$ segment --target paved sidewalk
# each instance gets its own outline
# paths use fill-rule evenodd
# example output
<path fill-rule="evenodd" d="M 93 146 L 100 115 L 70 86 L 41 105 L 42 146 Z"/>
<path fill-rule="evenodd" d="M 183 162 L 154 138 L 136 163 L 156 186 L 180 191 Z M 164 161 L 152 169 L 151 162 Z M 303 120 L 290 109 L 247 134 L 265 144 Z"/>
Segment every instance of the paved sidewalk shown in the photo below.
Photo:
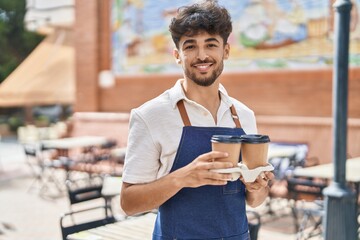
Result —
<path fill-rule="evenodd" d="M 9 179 L 13 179 L 18 177 L 22 177 L 29 176 L 30 172 L 26 164 L 25 158 L 24 151 L 21 145 L 17 141 L 16 137 L 9 137 L 0 139 L 0 181 L 5 181 Z"/>
<path fill-rule="evenodd" d="M 0 143 L 0 161 L 2 165 L 0 165 L 0 240 L 52 240 L 61 239 L 59 220 L 61 214 L 69 210 L 69 204 L 66 196 L 61 196 L 55 199 L 47 199 L 40 196 L 36 189 L 29 191 L 29 188 L 33 180 L 26 162 L 21 145 L 17 144 L 16 139 L 3 139 Z M 288 216 L 271 218 L 263 216 L 263 223 L 260 229 L 258 240 L 295 240 L 296 236 L 294 232 L 292 217 Z M 286 212 L 287 210 L 282 206 L 278 206 L 280 211 Z M 117 207 L 117 201 L 112 204 Z M 315 240 L 320 238 L 311 238 Z M 255 210 L 263 210 L 260 208 Z"/>

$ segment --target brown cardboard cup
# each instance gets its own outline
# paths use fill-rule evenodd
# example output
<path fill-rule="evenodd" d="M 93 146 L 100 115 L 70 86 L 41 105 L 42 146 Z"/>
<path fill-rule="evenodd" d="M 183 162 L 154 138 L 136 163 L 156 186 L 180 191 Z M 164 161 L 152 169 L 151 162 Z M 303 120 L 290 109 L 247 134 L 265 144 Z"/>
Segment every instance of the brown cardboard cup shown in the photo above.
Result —
<path fill-rule="evenodd" d="M 265 166 L 268 164 L 268 147 L 270 140 L 270 138 L 266 135 L 255 134 L 252 134 L 248 135 L 242 135 L 241 138 L 242 146 L 241 150 L 242 156 L 242 163 L 246 165 L 249 169 L 253 169 L 258 167 Z"/>
<path fill-rule="evenodd" d="M 233 163 L 233 167 L 236 167 L 238 164 L 240 155 L 241 145 L 241 140 L 240 136 L 224 135 L 213 135 L 211 139 L 212 146 L 212 150 L 215 151 L 226 152 L 230 155 L 228 156 L 229 157 L 216 159 L 218 161 L 226 161 L 231 162 Z"/>

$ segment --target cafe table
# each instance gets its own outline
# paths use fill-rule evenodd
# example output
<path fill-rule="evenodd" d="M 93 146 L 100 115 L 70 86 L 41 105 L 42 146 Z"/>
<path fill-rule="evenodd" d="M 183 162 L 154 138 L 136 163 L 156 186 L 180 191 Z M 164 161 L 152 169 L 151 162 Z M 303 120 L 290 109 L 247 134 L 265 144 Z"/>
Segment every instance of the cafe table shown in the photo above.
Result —
<path fill-rule="evenodd" d="M 52 149 L 56 150 L 57 154 L 57 158 L 61 159 L 61 163 L 66 171 L 66 177 L 67 181 L 70 177 L 69 175 L 70 173 L 70 167 L 75 165 L 79 163 L 85 163 L 92 159 L 92 156 L 84 154 L 83 150 L 89 148 L 103 145 L 109 140 L 105 137 L 97 136 L 78 136 L 76 137 L 72 137 L 56 139 L 47 140 L 43 140 L 40 142 L 42 150 Z M 70 151 L 72 155 L 69 159 Z"/>
<path fill-rule="evenodd" d="M 112 240 L 123 239 L 132 240 L 147 239 L 151 239 L 152 237 L 153 228 L 155 223 L 156 213 L 151 212 L 144 215 L 132 217 L 130 217 L 124 220 L 98 227 L 72 234 L 67 237 L 67 240 Z"/>
<path fill-rule="evenodd" d="M 300 177 L 322 178 L 323 179 L 331 180 L 333 179 L 334 171 L 334 165 L 333 163 L 329 163 L 327 164 L 323 164 L 310 167 L 303 168 L 299 168 L 294 170 L 294 175 Z M 360 187 L 360 157 L 355 157 L 357 158 L 351 158 L 346 160 L 346 182 L 354 184 L 355 192 L 356 196 L 359 197 Z"/>
<path fill-rule="evenodd" d="M 333 163 L 329 163 L 327 164 L 323 164 L 310 167 L 302 168 L 295 169 L 294 172 L 295 176 L 307 177 L 311 177 L 327 179 L 332 179 L 333 177 L 334 171 L 334 167 Z M 360 157 L 355 157 L 357 158 L 351 158 L 346 160 L 346 178 L 347 182 L 358 183 L 360 183 Z"/>
<path fill-rule="evenodd" d="M 46 140 L 41 141 L 41 143 L 45 149 L 57 149 L 61 154 L 62 155 L 66 155 L 68 151 L 68 150 L 78 148 L 84 148 L 88 147 L 97 146 L 104 144 L 108 141 L 106 137 L 96 136 L 80 136 L 76 137 L 62 138 L 58 139 Z"/>
<path fill-rule="evenodd" d="M 306 177 L 319 178 L 331 180 L 333 178 L 334 172 L 334 167 L 333 163 L 329 163 L 327 164 L 323 164 L 310 167 L 303 168 L 299 168 L 294 170 L 294 175 L 300 177 Z M 355 189 L 357 196 L 359 196 L 360 186 L 360 157 L 355 157 L 357 158 L 351 158 L 346 160 L 346 181 L 355 185 Z"/>

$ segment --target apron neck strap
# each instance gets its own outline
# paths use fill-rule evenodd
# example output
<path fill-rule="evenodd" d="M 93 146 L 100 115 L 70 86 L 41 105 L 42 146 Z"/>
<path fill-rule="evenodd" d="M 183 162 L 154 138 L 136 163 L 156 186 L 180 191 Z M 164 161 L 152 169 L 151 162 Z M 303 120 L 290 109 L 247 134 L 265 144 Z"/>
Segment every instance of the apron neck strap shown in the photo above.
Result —
<path fill-rule="evenodd" d="M 191 126 L 191 124 L 185 107 L 184 104 L 183 100 L 181 100 L 177 102 L 177 104 L 182 120 L 184 124 L 184 126 Z"/>
<path fill-rule="evenodd" d="M 179 110 L 182 120 L 184 124 L 184 126 L 191 126 L 191 124 L 185 107 L 184 104 L 183 100 L 181 100 L 177 102 L 177 106 Z M 230 109 L 233 120 L 236 126 L 236 128 L 241 128 L 241 126 L 239 118 L 235 109 L 234 105 L 231 105 Z"/>
<path fill-rule="evenodd" d="M 241 124 L 239 118 L 235 109 L 234 105 L 231 105 L 230 109 L 233 120 L 235 122 L 236 128 L 241 128 Z"/>

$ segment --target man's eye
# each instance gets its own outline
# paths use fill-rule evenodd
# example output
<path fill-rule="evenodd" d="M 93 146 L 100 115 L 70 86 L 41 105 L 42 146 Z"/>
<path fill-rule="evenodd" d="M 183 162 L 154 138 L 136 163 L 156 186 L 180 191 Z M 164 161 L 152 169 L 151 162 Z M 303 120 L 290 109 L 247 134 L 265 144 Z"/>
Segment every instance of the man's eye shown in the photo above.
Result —
<path fill-rule="evenodd" d="M 195 47 L 193 45 L 189 45 L 184 48 L 186 49 L 191 49 Z"/>
<path fill-rule="evenodd" d="M 209 44 L 208 47 L 213 48 L 213 47 L 217 47 L 217 45 L 215 44 Z"/>

